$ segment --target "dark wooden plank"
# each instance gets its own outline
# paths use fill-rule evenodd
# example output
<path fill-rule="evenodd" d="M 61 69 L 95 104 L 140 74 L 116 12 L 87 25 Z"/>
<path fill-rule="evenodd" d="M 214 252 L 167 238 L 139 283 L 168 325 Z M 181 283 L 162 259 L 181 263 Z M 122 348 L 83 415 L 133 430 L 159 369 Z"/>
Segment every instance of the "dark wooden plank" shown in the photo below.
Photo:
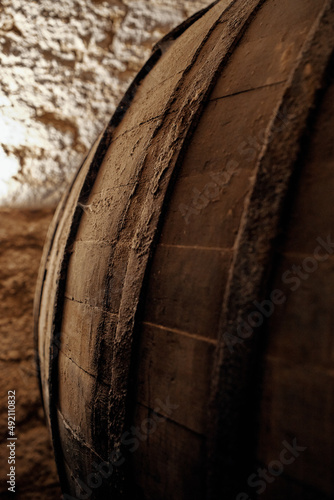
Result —
<path fill-rule="evenodd" d="M 89 444 L 100 455 L 106 457 L 108 450 L 108 442 L 105 437 L 108 426 L 108 411 L 107 413 L 108 401 L 109 387 L 99 381 L 90 374 L 84 371 L 63 354 L 60 351 L 59 358 L 59 393 L 58 408 L 66 421 L 80 439 Z"/>
<path fill-rule="evenodd" d="M 275 306 L 268 325 L 268 341 L 267 354 L 273 357 L 294 362 L 298 365 L 303 364 L 330 370 L 334 367 L 333 312 L 334 283 L 332 277 L 334 273 L 334 259 L 332 258 L 326 262 L 319 263 L 316 270 L 313 265 L 305 269 L 315 269 L 310 273 L 303 269 L 303 262 L 317 264 L 315 260 L 311 255 L 300 254 L 287 255 L 283 259 L 277 270 L 277 278 L 273 287 L 283 291 L 285 298 L 285 303 Z"/>
<path fill-rule="evenodd" d="M 228 66 L 219 79 L 211 97 L 212 99 L 269 85 L 286 80 L 289 76 L 304 42 L 306 34 L 322 8 L 322 3 L 317 0 L 286 0 L 273 2 L 267 0 L 249 27 L 243 38 L 242 43 L 238 45 L 231 58 Z M 273 23 L 273 12 L 275 12 L 275 20 Z"/>
<path fill-rule="evenodd" d="M 113 343 L 115 332 L 117 317 L 110 313 L 103 311 L 99 308 L 78 302 L 74 300 L 66 299 L 64 306 L 64 328 L 60 335 L 59 343 L 57 342 L 63 353 L 82 369 L 98 378 L 106 384 L 110 383 L 111 364 Z"/>
<path fill-rule="evenodd" d="M 159 245 L 154 255 L 146 297 L 144 319 L 148 322 L 200 335 L 212 339 L 216 339 L 219 312 L 219 308 L 222 301 L 227 279 L 227 275 L 231 260 L 231 252 L 228 251 L 186 247 L 179 247 Z"/>
<path fill-rule="evenodd" d="M 159 406 L 159 402 L 172 402 L 175 408 L 171 417 L 162 407 L 160 413 L 194 432 L 205 434 L 206 430 L 207 406 L 208 393 L 210 385 L 211 370 L 214 348 L 214 344 L 202 339 L 196 338 L 163 328 L 148 324 L 143 324 L 141 328 L 141 343 L 138 355 L 138 369 L 136 377 L 137 391 L 137 400 L 144 405 L 153 409 Z"/>
<path fill-rule="evenodd" d="M 161 241 L 166 244 L 210 246 L 228 248 L 233 247 L 252 182 L 255 167 L 265 142 L 266 130 L 272 118 L 272 113 L 283 93 L 283 84 L 255 90 L 248 93 L 236 95 L 210 102 L 206 107 L 185 156 L 183 164 L 165 216 L 165 222 L 162 232 Z"/>
<path fill-rule="evenodd" d="M 334 372 L 300 362 L 289 362 L 278 359 L 267 358 L 264 381 L 264 390 L 262 402 L 260 434 L 258 457 L 263 463 L 268 464 L 273 460 L 279 460 L 280 454 L 284 447 L 283 440 L 291 445 L 295 442 L 299 447 L 307 447 L 302 451 L 297 451 L 298 455 L 294 461 L 286 467 L 286 473 L 300 482 L 305 483 L 328 495 L 332 494 L 334 490 L 334 478 L 332 473 L 334 465 L 334 449 L 333 445 L 334 433 L 333 417 L 334 399 Z M 286 454 L 291 459 L 291 454 Z"/>
<path fill-rule="evenodd" d="M 135 441 L 139 445 L 132 444 L 132 449 L 137 445 L 137 450 L 133 452 L 132 459 L 134 466 L 135 481 L 145 496 L 146 500 L 169 500 L 173 498 L 180 500 L 197 500 L 205 498 L 205 443 L 204 439 L 188 430 L 168 420 L 156 422 L 156 418 L 146 407 L 138 406 L 134 421 L 135 426 L 140 430 L 140 437 Z M 149 426 L 146 419 L 152 419 L 153 423 Z M 148 426 L 150 430 L 145 436 L 145 430 Z"/>

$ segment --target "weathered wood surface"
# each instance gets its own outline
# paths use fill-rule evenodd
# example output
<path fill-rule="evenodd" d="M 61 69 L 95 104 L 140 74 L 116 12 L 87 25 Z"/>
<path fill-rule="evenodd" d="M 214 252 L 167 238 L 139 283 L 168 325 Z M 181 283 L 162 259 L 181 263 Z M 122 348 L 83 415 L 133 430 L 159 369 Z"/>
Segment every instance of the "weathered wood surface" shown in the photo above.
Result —
<path fill-rule="evenodd" d="M 330 474 L 320 474 L 321 464 L 329 468 L 333 462 L 333 440 L 324 441 L 321 412 L 329 435 L 333 435 L 331 396 L 333 362 L 329 327 L 331 259 L 319 266 L 313 286 L 275 309 L 274 318 L 247 338 L 235 337 L 246 316 L 254 311 L 253 301 L 265 299 L 272 283 L 283 274 L 287 261 L 278 262 L 275 248 L 281 240 L 280 253 L 294 262 L 311 251 L 310 240 L 314 235 L 326 238 L 332 222 L 330 204 L 332 173 L 331 141 L 322 142 L 315 133 L 311 159 L 307 160 L 305 130 L 317 119 L 317 130 L 329 129 L 334 122 L 328 109 L 330 89 L 318 117 L 313 109 L 321 100 L 317 92 L 328 87 L 328 66 L 334 46 L 333 1 L 306 0 L 226 1 L 217 2 L 157 46 L 153 56 L 133 84 L 104 133 L 82 167 L 54 221 L 40 274 L 39 297 L 36 302 L 36 323 L 43 395 L 63 489 L 75 497 L 84 482 L 92 498 L 194 499 L 234 498 L 245 489 L 257 461 L 267 463 L 279 456 L 283 441 L 311 435 L 310 453 L 285 470 L 265 492 L 279 498 L 280 484 L 286 498 L 330 499 L 334 489 Z M 311 302 L 323 302 L 323 292 L 328 300 L 319 330 L 319 349 L 313 347 L 317 312 L 306 321 Z M 125 461 L 103 480 L 96 466 L 111 462 L 112 451 L 120 449 Z M 288 236 L 277 239 L 286 225 L 286 211 L 289 206 L 292 214 Z M 307 379 L 308 368 L 318 371 L 311 381 Z M 308 198 L 318 205 L 312 209 L 307 203 Z M 306 409 L 314 403 L 309 420 Z M 263 394 L 260 381 L 263 365 Z M 300 388 L 311 383 L 309 391 Z"/>

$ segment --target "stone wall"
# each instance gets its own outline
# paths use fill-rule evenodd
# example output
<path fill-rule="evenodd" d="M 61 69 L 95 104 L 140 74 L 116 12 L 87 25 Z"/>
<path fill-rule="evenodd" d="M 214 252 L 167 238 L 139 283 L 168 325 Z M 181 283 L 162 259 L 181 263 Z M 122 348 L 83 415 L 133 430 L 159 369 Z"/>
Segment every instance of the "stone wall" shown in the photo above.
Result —
<path fill-rule="evenodd" d="M 135 74 L 149 55 L 152 45 L 171 29 L 193 13 L 209 4 L 210 0 L 56 0 L 2 0 L 0 7 L 0 58 L 1 70 L 0 93 L 0 204 L 39 205 L 54 204 L 95 138 L 110 118 L 120 98 Z"/>

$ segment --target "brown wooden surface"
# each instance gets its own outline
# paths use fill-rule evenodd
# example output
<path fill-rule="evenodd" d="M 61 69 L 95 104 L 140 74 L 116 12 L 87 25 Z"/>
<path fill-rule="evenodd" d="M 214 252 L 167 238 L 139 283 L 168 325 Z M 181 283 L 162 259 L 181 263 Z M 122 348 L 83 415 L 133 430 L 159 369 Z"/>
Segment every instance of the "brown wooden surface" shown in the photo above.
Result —
<path fill-rule="evenodd" d="M 247 391 L 246 356 L 227 357 L 227 380 L 220 379 L 226 353 L 221 344 L 225 317 L 232 332 L 237 324 L 237 305 L 247 310 L 247 297 L 263 298 L 266 292 L 266 265 L 271 265 L 274 239 L 290 174 L 294 169 L 296 152 L 324 72 L 329 49 L 310 66 L 308 51 L 324 4 L 333 13 L 332 2 L 313 0 L 238 2 L 219 2 L 173 42 L 166 42 L 159 59 L 127 100 L 128 107 L 121 121 L 115 118 L 82 168 L 59 221 L 49 258 L 45 259 L 46 277 L 41 271 L 40 282 L 44 282 L 39 321 L 39 351 L 43 392 L 64 491 L 74 493 L 78 478 L 84 481 L 95 470 L 91 462 L 107 461 L 113 448 L 121 446 L 127 460 L 101 487 L 93 489 L 92 498 L 105 499 L 108 489 L 117 498 L 144 498 L 148 500 L 221 498 L 221 494 L 238 493 L 247 479 L 244 458 L 252 453 L 250 441 L 236 445 L 237 460 L 220 472 L 219 466 L 230 461 L 229 452 L 243 420 L 229 412 L 228 403 Z M 330 287 L 331 265 L 329 260 L 281 309 L 268 325 L 269 344 L 265 364 L 257 462 L 266 463 L 278 456 L 284 439 L 309 439 L 310 454 L 295 462 L 265 494 L 278 499 L 280 483 L 285 497 L 317 499 L 334 492 L 331 475 L 320 468 L 333 466 L 333 439 L 326 440 L 319 416 L 323 414 L 326 431 L 332 436 L 332 366 L 330 330 Z M 332 222 L 330 211 L 332 148 L 315 134 L 310 156 L 313 171 L 305 167 L 295 203 L 282 263 L 274 260 L 279 278 L 282 269 L 306 255 L 315 236 L 326 237 Z M 284 180 L 273 197 L 273 222 L 267 223 L 261 211 L 261 197 L 270 205 L 269 193 L 261 191 L 261 167 L 279 183 L 278 164 L 289 150 Z M 153 419 L 156 429 L 141 437 L 138 449 L 131 454 L 123 439 L 125 432 L 141 429 L 146 419 Z M 253 227 L 255 209 L 264 222 L 263 246 L 254 241 L 254 254 L 242 253 L 251 232 L 261 233 L 261 224 Z M 238 285 L 240 267 L 255 260 L 256 282 Z M 231 424 L 230 443 L 224 448 L 224 417 Z M 333 122 L 329 104 L 322 119 L 328 131 Z M 211 419 L 208 408 L 211 401 L 220 416 Z M 290 114 L 294 91 L 300 107 Z M 318 344 L 312 335 L 317 328 L 324 328 Z M 325 318 L 317 325 L 320 303 Z M 238 483 L 230 481 L 230 465 Z M 216 401 L 215 391 L 227 389 Z M 219 407 L 226 400 L 226 412 Z M 319 304 L 312 314 L 311 304 Z M 287 484 L 292 484 L 288 497 Z"/>
<path fill-rule="evenodd" d="M 328 259 L 318 263 L 318 268 L 311 272 L 302 271 L 302 278 L 284 283 L 284 273 L 292 270 L 292 266 L 302 266 L 304 259 L 313 258 L 314 251 L 319 245 L 317 238 L 327 239 L 328 235 L 333 235 L 334 219 L 333 215 L 334 169 L 333 152 L 334 136 L 332 123 L 334 114 L 334 85 L 332 80 L 317 115 L 312 121 L 313 133 L 303 152 L 304 161 L 300 169 L 298 182 L 291 193 L 289 209 L 286 219 L 286 237 L 278 249 L 278 264 L 275 276 L 274 286 L 283 290 L 287 298 L 286 302 L 276 310 L 268 325 L 268 344 L 266 352 L 260 425 L 260 436 L 258 455 L 261 462 L 268 463 L 279 454 L 282 441 L 287 436 L 296 437 L 299 444 L 308 448 L 286 471 L 287 478 L 308 486 L 299 486 L 305 496 L 310 494 L 308 488 L 315 488 L 312 498 L 333 497 L 334 487 L 333 470 L 334 466 L 333 425 L 334 390 L 333 297 L 333 279 L 334 265 L 333 256 L 327 252 Z M 326 258 L 326 248 L 320 251 L 321 258 Z M 296 278 L 296 274 L 290 273 L 286 279 Z M 267 498 L 272 498 L 269 489 Z"/>

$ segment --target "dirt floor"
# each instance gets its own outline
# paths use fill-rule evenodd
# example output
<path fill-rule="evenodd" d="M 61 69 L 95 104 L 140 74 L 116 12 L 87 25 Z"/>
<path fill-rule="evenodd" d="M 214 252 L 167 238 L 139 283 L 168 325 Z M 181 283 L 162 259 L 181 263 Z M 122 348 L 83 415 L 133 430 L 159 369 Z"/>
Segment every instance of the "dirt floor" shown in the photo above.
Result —
<path fill-rule="evenodd" d="M 1 341 L 0 360 L 0 496 L 2 500 L 10 499 L 30 500 L 59 500 L 61 496 L 48 430 L 45 425 L 43 411 L 41 404 L 34 360 L 33 331 L 33 302 L 37 273 L 47 229 L 53 214 L 53 209 L 34 210 L 10 209 L 1 208 L 0 213 L 0 334 Z M 15 391 L 16 401 L 16 450 L 16 484 L 15 495 L 8 491 L 7 476 L 9 469 L 8 458 L 10 451 L 8 445 L 7 411 L 8 391 Z"/>

